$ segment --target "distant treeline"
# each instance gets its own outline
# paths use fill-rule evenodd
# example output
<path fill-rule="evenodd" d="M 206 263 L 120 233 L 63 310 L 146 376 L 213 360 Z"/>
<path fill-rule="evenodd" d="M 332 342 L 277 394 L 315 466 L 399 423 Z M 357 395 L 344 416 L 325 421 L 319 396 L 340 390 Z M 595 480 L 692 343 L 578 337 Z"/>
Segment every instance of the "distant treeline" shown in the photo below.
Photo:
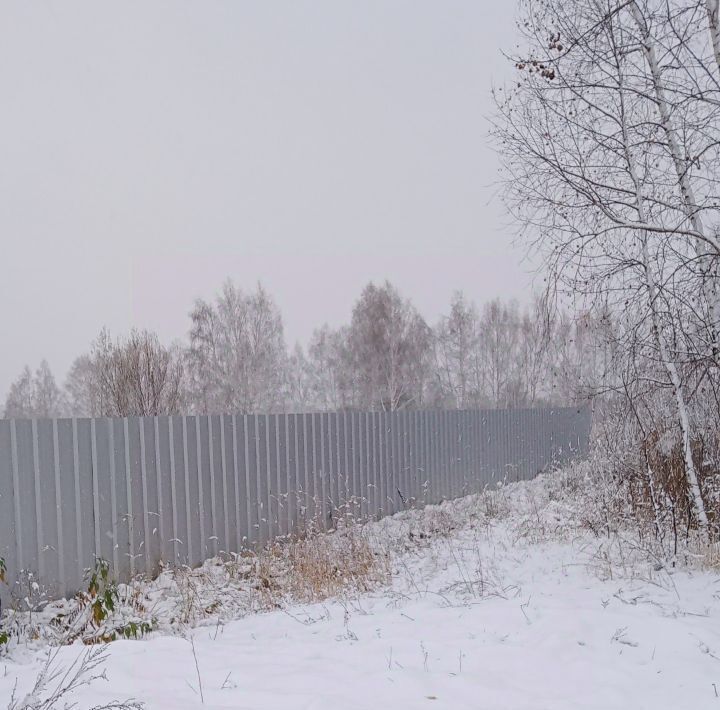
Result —
<path fill-rule="evenodd" d="M 171 413 L 264 412 L 364 409 L 511 407 L 574 403 L 587 397 L 604 377 L 608 355 L 602 341 L 603 319 L 574 318 L 562 313 L 551 315 L 540 298 L 529 307 L 494 299 L 480 308 L 456 292 L 447 313 L 435 325 L 429 325 L 409 300 L 402 297 L 390 283 L 367 285 L 354 306 L 349 324 L 336 329 L 324 324 L 313 333 L 306 349 L 298 345 L 289 350 L 285 342 L 282 316 L 273 298 L 260 286 L 247 293 L 228 280 L 214 302 L 198 300 L 191 311 L 187 341 L 166 346 L 152 332 L 132 330 L 127 336 L 114 338 L 104 329 L 85 353 L 77 357 L 61 387 L 44 359 L 35 373 L 27 366 L 9 389 L 4 410 L 5 417 L 158 415 Z"/>

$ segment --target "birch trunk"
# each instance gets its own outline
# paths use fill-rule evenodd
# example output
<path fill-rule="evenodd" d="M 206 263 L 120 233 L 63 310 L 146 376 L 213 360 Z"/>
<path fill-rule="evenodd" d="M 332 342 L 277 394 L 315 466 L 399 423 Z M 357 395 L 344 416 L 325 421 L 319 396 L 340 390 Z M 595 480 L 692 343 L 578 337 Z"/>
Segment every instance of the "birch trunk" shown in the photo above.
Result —
<path fill-rule="evenodd" d="M 700 528 L 706 530 L 708 526 L 708 519 L 692 454 L 689 417 L 681 380 L 676 364 L 672 358 L 664 338 L 657 309 L 658 299 L 658 290 L 653 271 L 648 246 L 648 234 L 644 229 L 641 233 L 642 265 L 648 297 L 648 303 L 651 319 L 651 328 L 661 362 L 667 373 L 671 383 L 676 404 L 681 435 L 686 475 L 690 492 L 691 501 L 695 509 Z M 622 76 L 622 72 L 619 72 L 621 111 L 621 124 L 624 154 L 629 174 L 633 184 L 638 217 L 643 224 L 647 221 L 642 187 L 631 150 L 626 126 Z M 652 475 L 648 464 L 648 475 Z"/>
<path fill-rule="evenodd" d="M 720 0 L 706 0 L 706 8 L 708 20 L 708 25 L 715 59 L 719 72 L 720 70 Z"/>
<path fill-rule="evenodd" d="M 701 214 L 687 169 L 687 162 L 683 157 L 677 137 L 676 129 L 672 122 L 670 107 L 662 80 L 661 70 L 645 19 L 637 3 L 633 2 L 628 7 L 642 36 L 643 44 L 643 51 L 650 73 L 661 125 L 666 135 L 678 182 L 684 211 L 694 231 L 703 237 L 694 239 L 695 251 L 702 265 L 703 275 L 703 293 L 711 315 L 712 353 L 716 359 L 720 349 L 718 332 L 720 328 L 720 298 L 718 264 L 720 249 L 715 239 L 706 232 Z M 717 30 L 718 8 L 718 0 L 706 0 L 716 60 L 720 70 L 720 37 Z M 707 251 L 710 243 L 714 251 Z"/>

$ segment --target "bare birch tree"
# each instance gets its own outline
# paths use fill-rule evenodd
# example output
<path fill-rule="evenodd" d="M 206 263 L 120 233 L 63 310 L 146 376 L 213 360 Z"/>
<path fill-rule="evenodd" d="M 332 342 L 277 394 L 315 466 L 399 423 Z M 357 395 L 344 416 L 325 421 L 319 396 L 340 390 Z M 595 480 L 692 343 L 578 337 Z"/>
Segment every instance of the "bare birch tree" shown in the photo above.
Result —
<path fill-rule="evenodd" d="M 192 404 L 196 412 L 232 412 L 277 411 L 283 408 L 283 386 L 287 355 L 280 312 L 273 300 L 259 284 L 255 292 L 245 293 L 228 281 L 214 304 L 199 300 L 191 312 L 190 344 L 186 355 Z"/>
<path fill-rule="evenodd" d="M 8 418 L 42 418 L 63 416 L 66 412 L 66 402 L 47 361 L 43 360 L 34 374 L 27 365 L 20 376 L 12 383 L 6 398 L 4 416 Z"/>
<path fill-rule="evenodd" d="M 404 300 L 389 281 L 379 287 L 371 283 L 365 288 L 354 308 L 348 334 L 348 350 L 349 364 L 356 379 L 360 406 L 373 409 L 383 409 L 391 411 L 409 407 L 417 407 L 422 404 L 424 391 L 429 378 L 431 357 L 431 330 L 409 300 Z"/>
<path fill-rule="evenodd" d="M 521 29 L 528 47 L 527 54 L 516 58 L 518 81 L 505 96 L 497 95 L 500 115 L 495 132 L 505 162 L 508 203 L 546 259 L 552 285 L 586 307 L 609 310 L 624 321 L 620 330 L 624 340 L 618 352 L 656 364 L 660 369 L 649 378 L 643 369 L 647 391 L 672 393 L 690 498 L 699 527 L 707 527 L 708 519 L 693 454 L 693 418 L 688 402 L 700 372 L 710 387 L 717 388 L 717 284 L 718 242 L 706 224 L 717 220 L 717 102 L 713 100 L 714 81 L 703 57 L 709 41 L 703 41 L 691 4 L 602 0 L 528 2 L 521 3 Z"/>
<path fill-rule="evenodd" d="M 478 374 L 477 362 L 480 337 L 479 314 L 475 305 L 467 301 L 461 291 L 453 295 L 448 316 L 442 317 L 435 329 L 435 369 L 442 401 L 447 406 L 462 409 L 478 405 L 481 397 L 481 389 Z"/>
<path fill-rule="evenodd" d="M 73 362 L 65 380 L 64 386 L 70 415 L 78 417 L 94 417 L 101 416 L 103 411 L 102 393 L 99 374 L 97 370 L 97 362 L 89 353 L 77 357 Z"/>

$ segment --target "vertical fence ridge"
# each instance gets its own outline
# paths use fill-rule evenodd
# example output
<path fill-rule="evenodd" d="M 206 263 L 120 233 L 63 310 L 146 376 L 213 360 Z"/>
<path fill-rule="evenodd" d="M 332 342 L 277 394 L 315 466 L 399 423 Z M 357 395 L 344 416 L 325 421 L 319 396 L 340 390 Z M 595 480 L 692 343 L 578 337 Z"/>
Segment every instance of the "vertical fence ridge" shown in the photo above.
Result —
<path fill-rule="evenodd" d="M 230 553 L 317 525 L 326 530 L 346 514 L 361 519 L 375 519 L 402 509 L 476 492 L 500 480 L 527 480 L 553 465 L 588 454 L 591 420 L 589 408 L 552 409 L 312 413 L 244 415 L 240 414 L 103 419 L 0 420 L 0 557 L 5 559 L 10 589 L 31 574 L 53 597 L 75 592 L 82 584 L 86 569 L 94 565 L 96 556 L 105 556 L 118 580 L 124 580 L 140 571 L 153 575 L 162 563 L 195 565 L 217 552 Z"/>

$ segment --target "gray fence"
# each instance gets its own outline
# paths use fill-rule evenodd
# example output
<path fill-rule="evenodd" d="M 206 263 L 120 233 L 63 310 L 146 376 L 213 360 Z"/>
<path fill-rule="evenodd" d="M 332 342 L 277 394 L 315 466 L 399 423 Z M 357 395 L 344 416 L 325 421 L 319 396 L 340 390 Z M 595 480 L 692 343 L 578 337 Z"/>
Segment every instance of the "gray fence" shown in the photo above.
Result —
<path fill-rule="evenodd" d="M 310 519 L 331 528 L 338 508 L 349 505 L 363 519 L 387 515 L 409 506 L 437 502 L 479 490 L 495 481 L 529 479 L 550 465 L 587 452 L 591 416 L 588 409 L 521 410 L 366 412 L 300 414 L 187 416 L 105 419 L 0 420 L 0 555 L 5 561 L 10 589 L 30 574 L 52 596 L 76 592 L 97 556 L 109 561 L 115 578 L 123 581 L 140 572 L 153 574 L 161 563 L 194 565 L 220 552 L 237 551 L 301 529 Z"/>

